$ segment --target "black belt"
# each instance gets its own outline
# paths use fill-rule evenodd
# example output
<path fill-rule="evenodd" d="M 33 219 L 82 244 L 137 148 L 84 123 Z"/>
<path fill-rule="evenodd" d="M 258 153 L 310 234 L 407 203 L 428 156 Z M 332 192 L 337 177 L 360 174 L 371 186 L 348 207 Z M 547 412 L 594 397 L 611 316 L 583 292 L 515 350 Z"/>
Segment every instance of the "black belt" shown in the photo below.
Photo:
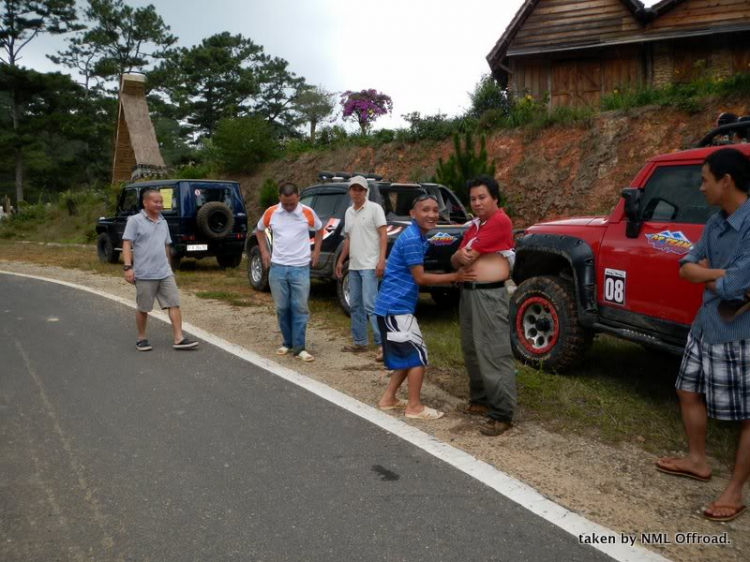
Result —
<path fill-rule="evenodd" d="M 469 290 L 474 290 L 491 289 L 500 288 L 505 286 L 505 281 L 500 281 L 496 282 L 487 283 L 467 282 L 463 282 L 462 285 L 463 288 Z"/>

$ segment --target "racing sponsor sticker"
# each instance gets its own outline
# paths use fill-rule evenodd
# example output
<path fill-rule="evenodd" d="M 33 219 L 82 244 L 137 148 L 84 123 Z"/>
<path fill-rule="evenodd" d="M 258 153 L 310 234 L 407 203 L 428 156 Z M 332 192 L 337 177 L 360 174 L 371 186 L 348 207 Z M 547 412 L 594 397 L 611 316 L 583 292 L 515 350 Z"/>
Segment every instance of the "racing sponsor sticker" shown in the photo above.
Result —
<path fill-rule="evenodd" d="M 679 255 L 684 255 L 689 252 L 693 245 L 684 233 L 680 231 L 674 231 L 666 230 L 658 233 L 645 235 L 650 245 L 660 251 L 667 253 L 671 253 Z"/>
<path fill-rule="evenodd" d="M 604 285 L 604 292 L 603 290 L 604 301 L 610 303 L 623 306 L 625 304 L 626 284 L 626 271 L 605 268 Z"/>
<path fill-rule="evenodd" d="M 453 244 L 457 238 L 447 233 L 439 232 L 429 239 L 429 241 L 432 245 L 439 246 L 449 246 Z"/>

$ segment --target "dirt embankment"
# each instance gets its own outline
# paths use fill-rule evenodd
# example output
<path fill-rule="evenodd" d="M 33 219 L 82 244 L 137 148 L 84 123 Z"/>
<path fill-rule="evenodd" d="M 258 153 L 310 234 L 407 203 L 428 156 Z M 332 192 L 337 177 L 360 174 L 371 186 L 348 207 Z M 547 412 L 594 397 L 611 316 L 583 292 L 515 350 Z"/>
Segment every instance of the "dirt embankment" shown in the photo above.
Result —
<path fill-rule="evenodd" d="M 519 130 L 501 131 L 488 134 L 486 140 L 489 157 L 496 163 L 496 176 L 508 198 L 508 210 L 517 226 L 523 226 L 543 220 L 575 215 L 606 214 L 617 201 L 621 190 L 628 185 L 648 159 L 656 155 L 690 148 L 711 128 L 718 112 L 726 110 L 745 115 L 750 109 L 746 101 L 724 104 L 709 104 L 699 113 L 691 115 L 674 109 L 646 107 L 626 112 L 608 112 L 591 119 L 589 123 L 576 126 L 557 126 L 539 131 Z M 425 181 L 433 175 L 438 158 L 448 159 L 453 150 L 452 139 L 442 141 L 407 144 L 394 142 L 377 148 L 347 148 L 329 151 L 312 152 L 262 165 L 254 175 L 233 178 L 239 180 L 249 202 L 257 201 L 256 193 L 264 180 L 292 181 L 303 187 L 314 184 L 320 170 L 374 172 L 394 181 Z"/>

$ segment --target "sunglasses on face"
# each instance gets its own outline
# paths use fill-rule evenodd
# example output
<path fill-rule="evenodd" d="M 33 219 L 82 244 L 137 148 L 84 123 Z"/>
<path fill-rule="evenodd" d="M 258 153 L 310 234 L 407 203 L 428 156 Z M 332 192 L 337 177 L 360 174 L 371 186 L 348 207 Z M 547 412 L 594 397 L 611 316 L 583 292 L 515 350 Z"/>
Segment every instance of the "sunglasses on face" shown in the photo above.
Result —
<path fill-rule="evenodd" d="M 412 205 L 412 209 L 414 209 L 415 208 L 417 203 L 430 199 L 436 202 L 437 202 L 437 197 L 431 194 L 423 193 L 413 200 Z"/>

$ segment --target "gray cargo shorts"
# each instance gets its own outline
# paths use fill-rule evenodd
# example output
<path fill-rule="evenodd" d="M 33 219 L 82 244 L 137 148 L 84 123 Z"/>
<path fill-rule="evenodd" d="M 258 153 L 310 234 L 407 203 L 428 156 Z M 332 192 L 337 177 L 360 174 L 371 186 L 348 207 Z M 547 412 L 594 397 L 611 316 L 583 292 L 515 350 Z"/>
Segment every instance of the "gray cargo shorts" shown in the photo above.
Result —
<path fill-rule="evenodd" d="M 154 300 L 157 299 L 162 309 L 180 307 L 179 294 L 177 286 L 173 275 L 163 279 L 151 280 L 136 280 L 136 302 L 138 311 L 144 313 L 150 312 L 153 308 Z"/>

